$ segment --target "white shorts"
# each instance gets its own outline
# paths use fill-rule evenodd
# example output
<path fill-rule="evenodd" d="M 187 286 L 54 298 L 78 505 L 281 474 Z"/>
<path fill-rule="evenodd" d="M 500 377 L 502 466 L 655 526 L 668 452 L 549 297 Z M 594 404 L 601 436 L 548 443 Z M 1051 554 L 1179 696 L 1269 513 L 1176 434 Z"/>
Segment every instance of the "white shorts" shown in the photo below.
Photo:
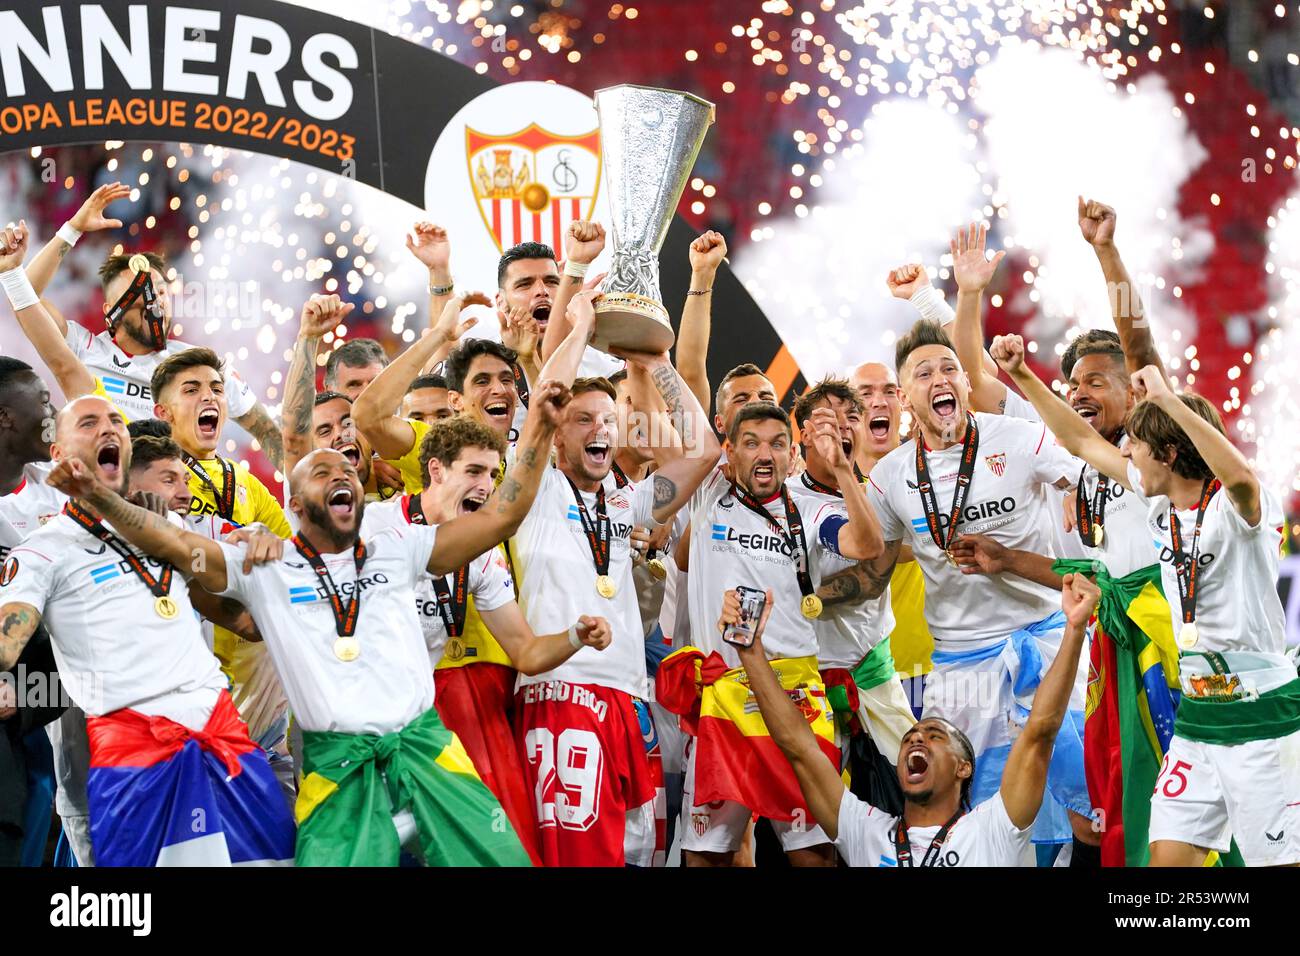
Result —
<path fill-rule="evenodd" d="M 1209 744 L 1173 737 L 1153 794 L 1148 841 L 1171 840 L 1225 852 L 1234 837 L 1244 860 L 1250 866 L 1272 866 L 1300 863 L 1300 730 L 1285 737 L 1231 745 Z"/>
<path fill-rule="evenodd" d="M 734 801 L 722 801 L 694 806 L 696 751 L 695 738 L 687 737 L 687 759 L 682 801 L 681 836 L 681 850 L 697 852 L 733 852 L 739 849 L 752 816 L 751 810 Z M 811 817 L 806 821 L 770 821 L 784 851 L 804 849 L 832 842 Z"/>

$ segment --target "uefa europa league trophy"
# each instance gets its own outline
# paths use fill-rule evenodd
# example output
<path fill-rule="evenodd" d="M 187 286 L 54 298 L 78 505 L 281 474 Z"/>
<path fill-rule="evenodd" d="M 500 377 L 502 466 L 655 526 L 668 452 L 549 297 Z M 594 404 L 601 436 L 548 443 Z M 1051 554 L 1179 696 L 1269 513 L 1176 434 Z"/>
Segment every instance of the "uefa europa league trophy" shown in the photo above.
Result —
<path fill-rule="evenodd" d="M 657 353 L 669 350 L 675 338 L 659 289 L 659 253 L 707 130 L 714 120 L 714 104 L 687 93 L 633 85 L 622 85 L 596 91 L 594 100 L 599 119 L 603 169 L 611 221 L 613 254 L 601 301 L 596 304 L 597 322 L 591 345 L 607 352 L 611 346 Z"/>

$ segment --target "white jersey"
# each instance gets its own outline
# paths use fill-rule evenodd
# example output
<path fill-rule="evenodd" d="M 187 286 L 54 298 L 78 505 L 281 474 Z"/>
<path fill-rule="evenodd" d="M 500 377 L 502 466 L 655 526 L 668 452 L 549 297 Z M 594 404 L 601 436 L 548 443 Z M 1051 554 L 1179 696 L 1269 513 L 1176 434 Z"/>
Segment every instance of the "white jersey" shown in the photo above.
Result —
<path fill-rule="evenodd" d="M 1060 592 L 1014 575 L 967 575 L 951 564 L 930 535 L 916 477 L 915 440 L 910 440 L 882 458 L 869 475 L 868 496 L 880 520 L 885 540 L 909 543 L 924 575 L 926 621 L 936 642 L 973 644 L 1003 639 L 1013 632 L 1045 618 L 1060 609 Z M 984 534 L 1006 547 L 1051 556 L 1055 551 L 1053 526 L 1061 523 L 1059 495 L 1053 485 L 1062 480 L 1073 485 L 1083 464 L 1055 443 L 1045 426 L 1002 415 L 976 414 L 980 442 L 958 533 Z M 925 453 L 942 526 L 946 533 L 963 446 L 959 442 L 946 450 Z"/>
<path fill-rule="evenodd" d="M 515 597 L 513 585 L 506 562 L 500 550 L 492 549 L 468 563 L 467 592 L 474 600 L 474 607 L 479 612 L 495 610 L 513 601 Z M 416 588 L 416 607 L 429 656 L 430 667 L 436 667 L 443 655 L 447 639 L 445 620 L 439 606 L 439 599 L 434 583 L 434 576 L 426 571 Z M 383 528 L 412 526 L 406 504 L 409 496 L 401 495 L 379 504 L 367 504 L 363 517 L 362 538 L 366 540 Z M 448 573 L 442 577 L 448 593 L 454 596 L 456 573 Z"/>
<path fill-rule="evenodd" d="M 136 356 L 130 355 L 118 347 L 107 330 L 94 334 L 75 322 L 69 321 L 65 340 L 73 352 L 95 378 L 102 394 L 117 406 L 129 420 L 150 419 L 154 417 L 154 400 L 151 393 L 151 379 L 158 365 L 171 355 L 195 346 L 169 338 L 165 349 Z M 224 369 L 228 416 L 237 419 L 248 413 L 256 404 L 256 396 L 233 367 L 227 363 Z"/>
<path fill-rule="evenodd" d="M 23 479 L 15 489 L 7 494 L 0 495 L 0 561 L 29 535 L 61 512 L 67 500 L 65 495 L 46 483 L 46 479 L 54 466 L 51 462 L 33 462 L 23 466 Z"/>
<path fill-rule="evenodd" d="M 1121 577 L 1155 564 L 1159 557 L 1159 552 L 1147 527 L 1148 501 L 1139 494 L 1128 490 L 1119 482 L 1108 480 L 1102 525 L 1103 538 L 1101 547 L 1084 547 L 1077 530 L 1069 534 L 1085 557 L 1102 562 L 1113 577 Z M 1096 516 L 1097 488 L 1101 477 L 1095 468 L 1088 466 L 1078 493 L 1086 496 L 1090 513 Z M 1119 444 L 1122 449 L 1128 440 L 1126 435 Z"/>
<path fill-rule="evenodd" d="M 1195 621 L 1199 637 L 1195 652 L 1253 652 L 1281 655 L 1285 649 L 1285 614 L 1276 588 L 1283 512 L 1276 495 L 1260 487 L 1260 519 L 1253 528 L 1238 514 L 1227 491 L 1221 487 L 1211 498 L 1203 520 L 1199 544 Z M 1169 523 L 1170 499 L 1164 495 L 1147 498 L 1147 529 L 1158 551 L 1164 593 L 1171 609 L 1174 635 L 1178 637 L 1183 619 Z M 1196 507 L 1177 511 L 1183 550 L 1190 553 L 1197 514 Z M 1140 496 L 1142 487 L 1139 470 L 1130 461 L 1128 469 L 1129 482 Z"/>
<path fill-rule="evenodd" d="M 72 700 L 91 717 L 126 708 L 167 718 L 195 730 L 203 728 L 226 681 L 213 654 L 205 646 L 182 573 L 173 572 L 169 593 L 180 614 L 167 621 L 155 612 L 155 597 L 124 559 L 66 515 L 60 513 L 11 551 L 3 570 L 0 603 L 21 602 L 37 608 L 49 633 L 62 682 Z M 156 578 L 162 574 L 162 563 L 131 548 Z M 179 517 L 169 516 L 179 526 Z"/>
<path fill-rule="evenodd" d="M 817 656 L 819 644 L 813 622 L 802 615 L 800 590 L 794 557 L 785 538 L 777 535 L 770 524 L 739 501 L 720 466 L 705 480 L 692 498 L 691 513 L 692 528 L 687 586 L 692 642 L 705 653 L 718 652 L 730 667 L 740 666 L 735 648 L 723 640 L 717 626 L 725 592 L 740 585 L 758 589 L 772 589 L 774 606 L 762 639 L 770 659 Z M 838 551 L 838 531 L 846 523 L 842 504 L 827 504 L 802 495 L 792 500 L 800 516 L 809 557 L 811 583 L 814 589 L 820 584 L 820 571 L 827 563 L 822 551 Z M 786 516 L 780 495 L 762 504 L 786 531 Z"/>
<path fill-rule="evenodd" d="M 1002 413 L 1007 416 L 1041 424 L 1043 420 L 1036 408 L 1031 402 L 1009 387 L 1007 387 Z"/>
<path fill-rule="evenodd" d="M 999 792 L 959 818 L 953 825 L 931 865 L 938 867 L 1019 867 L 1030 844 L 1032 828 L 1018 829 L 1008 817 Z M 835 845 L 850 867 L 897 867 L 896 829 L 900 819 L 858 799 L 846 791 L 841 799 Z M 907 833 L 912 867 L 921 867 L 941 826 L 909 827 Z"/>
<path fill-rule="evenodd" d="M 821 668 L 854 668 L 871 649 L 893 630 L 895 621 L 890 602 L 890 593 L 887 587 L 879 598 L 832 607 L 825 607 L 814 623 L 818 644 L 818 663 Z M 828 577 L 854 567 L 858 562 L 826 549 L 816 548 L 810 557 L 815 579 L 823 583 Z M 842 498 L 818 490 L 811 485 L 806 472 L 787 481 L 787 486 L 796 500 L 804 496 L 818 505 L 824 505 L 844 511 Z"/>
<path fill-rule="evenodd" d="M 532 677 L 520 675 L 520 686 L 554 680 L 608 687 L 639 697 L 648 695 L 643 626 L 632 573 L 629 536 L 634 526 L 651 524 L 653 479 L 630 484 L 614 492 L 605 491 L 606 510 L 610 523 L 610 563 L 608 573 L 617 590 L 613 598 L 604 598 L 596 591 L 596 566 L 570 481 L 554 466 L 544 473 L 537 498 L 509 546 L 519 586 L 519 603 L 535 634 L 563 633 L 583 615 L 606 617 L 612 629 L 612 642 L 603 652 L 585 646 L 556 669 Z M 580 492 L 590 520 L 596 521 L 596 493 Z"/>
<path fill-rule="evenodd" d="M 247 606 L 268 646 L 284 686 L 295 720 L 304 730 L 381 735 L 399 730 L 433 706 L 434 682 L 416 609 L 415 589 L 424 575 L 437 536 L 435 527 L 409 526 L 386 528 L 365 539 L 367 555 L 359 578 L 356 572 L 353 550 L 321 555 L 343 602 L 360 591 L 360 608 L 354 635 L 360 646 L 359 658 L 344 662 L 335 655 L 336 623 L 328 592 L 310 563 L 291 545 L 279 562 L 258 565 L 247 575 L 242 568 L 245 548 L 225 544 L 228 586 L 224 593 Z"/>

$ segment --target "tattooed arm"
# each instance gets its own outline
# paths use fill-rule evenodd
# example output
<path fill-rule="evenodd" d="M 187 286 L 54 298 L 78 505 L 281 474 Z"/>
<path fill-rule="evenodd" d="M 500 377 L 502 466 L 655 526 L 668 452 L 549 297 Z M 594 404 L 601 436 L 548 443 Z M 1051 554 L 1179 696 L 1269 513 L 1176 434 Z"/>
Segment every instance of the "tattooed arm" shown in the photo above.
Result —
<path fill-rule="evenodd" d="M 13 602 L 0 606 L 0 671 L 7 671 L 14 667 L 41 620 L 41 615 L 34 606 L 25 603 Z"/>
<path fill-rule="evenodd" d="M 826 608 L 856 605 L 875 599 L 884 594 L 889 585 L 891 577 L 899 556 L 898 542 L 894 542 L 892 549 L 887 543 L 885 556 L 873 561 L 862 561 L 847 569 L 825 578 L 816 593 Z"/>
<path fill-rule="evenodd" d="M 201 588 L 190 588 L 189 596 L 192 605 L 200 615 L 213 623 L 230 631 L 245 641 L 254 642 L 262 642 L 262 636 L 258 630 L 250 612 L 236 600 L 212 594 Z"/>
<path fill-rule="evenodd" d="M 344 306 L 338 296 L 314 295 L 303 307 L 300 318 L 300 327 L 285 385 L 281 437 L 283 460 L 282 474 L 290 475 L 300 459 L 312 450 L 311 428 L 316 388 L 317 352 L 321 339 L 326 332 L 331 331 L 352 308 L 351 304 Z"/>
<path fill-rule="evenodd" d="M 284 471 L 284 450 L 281 431 L 264 406 L 259 402 L 245 414 L 236 419 L 239 423 L 258 443 L 262 451 L 276 469 Z"/>
<path fill-rule="evenodd" d="M 721 448 L 712 429 L 708 427 L 706 415 L 694 393 L 687 385 L 669 361 L 667 355 L 615 350 L 632 367 L 639 366 L 648 373 L 666 408 L 666 412 L 682 441 L 682 453 L 673 460 L 658 459 L 662 462 L 653 476 L 653 519 L 661 524 L 671 518 L 690 498 L 700 484 L 713 470 L 721 455 Z"/>
<path fill-rule="evenodd" d="M 71 497 L 88 502 L 125 539 L 148 554 L 173 565 L 178 571 L 195 580 L 208 591 L 218 595 L 227 589 L 225 554 L 218 543 L 172 524 L 167 518 L 127 501 L 99 481 L 79 459 L 67 458 L 57 463 L 47 479 L 49 484 Z"/>
<path fill-rule="evenodd" d="M 514 535 L 536 497 L 543 476 L 549 464 L 549 453 L 555 430 L 570 396 L 567 388 L 554 381 L 542 381 L 534 391 L 524 428 L 516 448 L 515 462 L 491 497 L 475 512 L 459 516 L 440 525 L 428 562 L 427 571 L 440 575 L 456 569 Z"/>

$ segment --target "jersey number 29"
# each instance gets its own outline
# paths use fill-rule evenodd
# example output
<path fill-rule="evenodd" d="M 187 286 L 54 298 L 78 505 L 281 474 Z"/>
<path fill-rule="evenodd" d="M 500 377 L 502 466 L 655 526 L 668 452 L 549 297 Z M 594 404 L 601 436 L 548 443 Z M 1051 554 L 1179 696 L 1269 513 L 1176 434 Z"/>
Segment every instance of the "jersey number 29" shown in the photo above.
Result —
<path fill-rule="evenodd" d="M 559 826 L 564 829 L 582 831 L 589 829 L 599 817 L 600 786 L 602 770 L 602 755 L 599 738 L 591 731 L 574 728 L 565 729 L 556 737 L 549 728 L 539 727 L 529 731 L 525 738 L 528 759 L 536 773 L 535 799 L 539 826 L 543 828 Z"/>

